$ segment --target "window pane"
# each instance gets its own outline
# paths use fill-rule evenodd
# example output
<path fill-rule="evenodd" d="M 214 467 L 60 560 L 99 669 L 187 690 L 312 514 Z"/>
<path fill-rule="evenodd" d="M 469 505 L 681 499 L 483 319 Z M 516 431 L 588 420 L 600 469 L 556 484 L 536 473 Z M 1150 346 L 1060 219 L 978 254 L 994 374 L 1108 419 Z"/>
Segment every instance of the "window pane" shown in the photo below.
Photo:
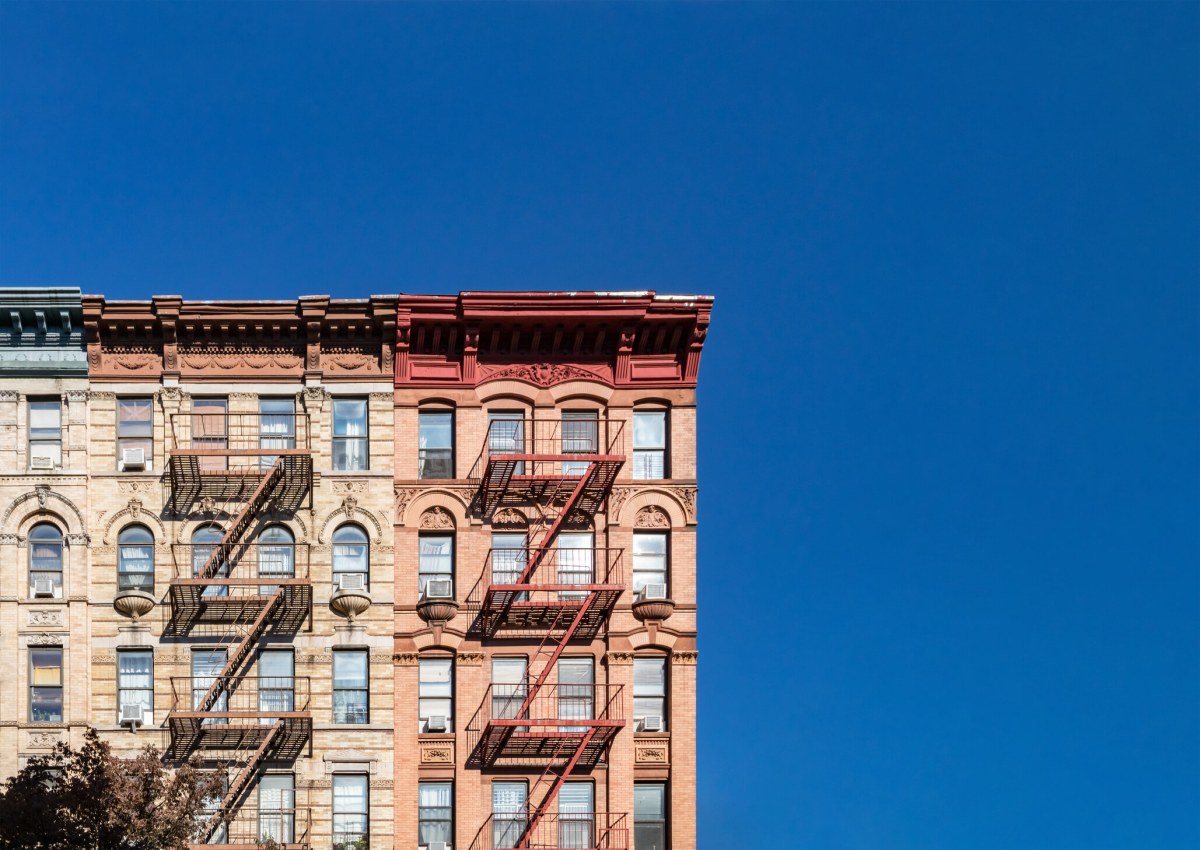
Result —
<path fill-rule="evenodd" d="M 634 790 L 634 805 L 635 821 L 640 821 L 644 819 L 665 819 L 665 786 L 658 783 L 636 783 Z"/>
<path fill-rule="evenodd" d="M 453 416 L 450 412 L 419 413 L 419 448 L 424 449 L 452 449 L 452 430 Z"/>
<path fill-rule="evenodd" d="M 32 672 L 31 683 L 40 686 L 62 686 L 62 649 L 31 650 L 32 666 Z"/>
<path fill-rule="evenodd" d="M 366 435 L 366 400 L 339 400 L 333 403 L 334 437 L 358 437 Z"/>
<path fill-rule="evenodd" d="M 29 426 L 31 439 L 58 439 L 60 435 L 61 417 L 61 407 L 59 401 L 30 401 L 29 406 Z"/>
<path fill-rule="evenodd" d="M 152 406 L 151 399 L 118 399 L 118 435 L 122 437 L 139 437 L 148 438 L 152 436 Z"/>
<path fill-rule="evenodd" d="M 633 422 L 634 427 L 633 444 L 635 449 L 664 449 L 666 442 L 665 424 L 666 416 L 665 411 L 647 411 L 645 412 L 635 412 Z"/>

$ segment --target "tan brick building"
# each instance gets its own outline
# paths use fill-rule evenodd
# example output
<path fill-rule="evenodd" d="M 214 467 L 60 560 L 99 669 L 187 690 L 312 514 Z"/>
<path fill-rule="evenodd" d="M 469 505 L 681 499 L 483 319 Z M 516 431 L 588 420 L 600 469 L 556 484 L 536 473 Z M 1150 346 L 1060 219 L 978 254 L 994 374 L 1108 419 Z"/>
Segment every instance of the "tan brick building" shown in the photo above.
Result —
<path fill-rule="evenodd" d="M 515 847 L 677 850 L 695 847 L 696 506 L 695 385 L 712 299 L 636 293 L 474 293 L 339 300 L 188 302 L 176 297 L 117 303 L 69 290 L 0 290 L 0 674 L 13 686 L 0 689 L 0 776 L 93 726 L 123 754 L 153 742 L 173 760 L 196 755 L 227 774 L 227 789 L 198 830 L 197 843 L 245 847 L 269 836 L 293 848 L 443 850 Z"/>

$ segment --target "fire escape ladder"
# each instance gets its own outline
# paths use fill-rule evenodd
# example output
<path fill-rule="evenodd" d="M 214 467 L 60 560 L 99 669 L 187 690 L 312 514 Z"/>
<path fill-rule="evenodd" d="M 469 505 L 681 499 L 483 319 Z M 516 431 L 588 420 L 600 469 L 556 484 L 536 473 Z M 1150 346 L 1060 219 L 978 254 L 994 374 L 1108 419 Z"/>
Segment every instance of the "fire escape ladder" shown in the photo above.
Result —
<path fill-rule="evenodd" d="M 214 578 L 222 566 L 227 562 L 234 547 L 248 528 L 256 515 L 266 504 L 272 490 L 283 474 L 282 458 L 275 460 L 272 466 L 262 478 L 252 494 L 240 510 L 221 540 L 213 549 L 199 573 L 201 578 Z"/>
<path fill-rule="evenodd" d="M 221 672 L 215 679 L 196 708 L 200 712 L 209 712 L 218 700 L 222 691 L 226 690 L 245 660 L 250 654 L 256 641 L 262 634 L 273 610 L 282 601 L 284 593 L 283 588 L 277 588 L 229 655 Z"/>
<path fill-rule="evenodd" d="M 583 753 L 587 749 L 596 733 L 594 726 L 586 732 L 576 747 L 575 751 L 567 763 L 559 771 L 552 771 L 553 759 L 547 766 L 531 790 L 536 789 L 546 782 L 549 776 L 553 776 L 550 786 L 538 805 L 532 810 L 526 824 L 524 832 L 516 846 L 524 848 L 529 846 L 528 841 L 539 823 L 545 815 L 567 777 L 571 774 Z"/>
<path fill-rule="evenodd" d="M 221 824 L 228 822 L 238 800 L 247 789 L 256 772 L 258 765 L 270 751 L 283 728 L 283 720 L 278 720 L 273 725 L 262 742 L 241 769 L 229 787 L 217 809 L 210 818 L 204 834 L 205 842 L 209 841 Z"/>

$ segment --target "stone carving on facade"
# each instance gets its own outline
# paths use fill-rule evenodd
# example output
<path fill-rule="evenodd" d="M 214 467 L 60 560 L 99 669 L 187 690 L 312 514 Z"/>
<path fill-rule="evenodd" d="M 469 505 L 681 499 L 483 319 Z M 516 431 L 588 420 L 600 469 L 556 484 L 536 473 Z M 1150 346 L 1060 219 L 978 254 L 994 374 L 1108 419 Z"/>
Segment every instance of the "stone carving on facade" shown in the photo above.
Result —
<path fill-rule="evenodd" d="M 306 409 L 310 409 L 314 408 L 319 410 L 324 403 L 330 396 L 327 390 L 319 386 L 304 387 L 303 394 L 303 398 Z"/>
<path fill-rule="evenodd" d="M 621 508 L 629 497 L 635 492 L 635 488 L 629 487 L 613 487 L 608 497 L 607 509 L 610 516 L 615 517 L 619 515 Z"/>
<path fill-rule="evenodd" d="M 403 666 L 410 667 L 419 665 L 420 653 L 406 652 L 404 653 L 397 653 L 393 655 L 393 660 L 396 666 Z"/>
<path fill-rule="evenodd" d="M 177 403 L 183 400 L 183 391 L 177 386 L 166 386 L 159 390 L 158 394 L 160 402 L 170 402 Z"/>
<path fill-rule="evenodd" d="M 420 750 L 420 761 L 424 764 L 448 764 L 453 763 L 453 747 L 441 744 L 434 745 L 422 744 Z"/>
<path fill-rule="evenodd" d="M 668 764 L 668 746 L 666 740 L 657 740 L 652 742 L 644 742 L 639 741 L 635 743 L 635 762 L 641 764 L 645 763 L 654 764 Z"/>
<path fill-rule="evenodd" d="M 457 663 L 462 666 L 481 666 L 484 658 L 484 653 L 480 652 L 459 652 L 457 655 Z"/>
<path fill-rule="evenodd" d="M 673 665 L 688 666 L 696 666 L 698 659 L 698 653 L 693 651 L 672 652 L 671 660 Z"/>
<path fill-rule="evenodd" d="M 62 740 L 61 733 L 48 731 L 44 732 L 28 732 L 27 744 L 30 749 L 51 749 Z"/>
<path fill-rule="evenodd" d="M 63 636 L 45 632 L 25 635 L 25 644 L 28 646 L 46 646 L 57 647 L 63 645 Z"/>
<path fill-rule="evenodd" d="M 610 651 L 606 653 L 606 659 L 608 664 L 622 666 L 632 665 L 635 656 L 633 652 L 617 651 Z"/>
<path fill-rule="evenodd" d="M 650 528 L 659 529 L 671 527 L 670 519 L 666 512 L 655 506 L 646 506 L 638 511 L 634 520 L 634 528 Z"/>
<path fill-rule="evenodd" d="M 82 403 L 87 401 L 89 394 L 87 390 L 68 390 L 65 395 L 68 403 Z"/>
<path fill-rule="evenodd" d="M 39 484 L 34 486 L 36 497 L 40 509 L 45 509 L 50 491 L 49 485 Z"/>
<path fill-rule="evenodd" d="M 28 626 L 53 627 L 61 627 L 63 624 L 63 613 L 61 610 L 51 609 L 47 610 L 44 609 L 40 610 L 30 610 L 28 613 Z"/>
<path fill-rule="evenodd" d="M 332 486 L 334 494 L 349 494 L 351 493 L 362 494 L 367 492 L 367 482 L 363 481 L 333 481 Z"/>
<path fill-rule="evenodd" d="M 684 506 L 686 517 L 689 522 L 695 522 L 697 515 L 697 508 L 698 488 L 693 486 L 685 486 L 681 487 L 672 487 L 670 491 L 680 502 Z"/>
<path fill-rule="evenodd" d="M 520 511 L 511 507 L 507 507 L 497 510 L 493 516 L 491 524 L 494 526 L 516 526 L 523 527 L 528 525 L 528 518 Z"/>
<path fill-rule="evenodd" d="M 0 534 L 0 545 L 9 544 L 15 545 L 19 543 L 19 539 L 18 535 L 10 533 Z"/>
<path fill-rule="evenodd" d="M 375 532 L 371 541 L 377 545 L 382 536 L 383 523 L 371 512 L 358 507 L 357 499 L 351 495 L 347 494 L 339 507 L 330 513 L 322 526 L 317 540 L 322 543 L 327 542 L 330 527 L 341 523 L 340 517 L 345 517 L 346 520 L 367 521 Z"/>
<path fill-rule="evenodd" d="M 438 530 L 451 530 L 455 528 L 455 522 L 453 517 L 448 510 L 439 506 L 435 506 L 423 512 L 420 518 L 419 526 L 421 529 Z"/>
<path fill-rule="evenodd" d="M 609 384 L 609 380 L 600 374 L 569 364 L 544 363 L 522 364 L 501 367 L 480 365 L 481 377 L 479 382 L 501 379 L 514 379 L 524 381 L 542 387 L 546 387 L 572 380 L 586 380 Z"/>
<path fill-rule="evenodd" d="M 69 533 L 65 535 L 64 539 L 68 546 L 87 546 L 91 541 L 90 536 L 85 533 Z"/>
<path fill-rule="evenodd" d="M 404 514 L 407 507 L 413 498 L 422 491 L 418 488 L 412 488 L 396 487 L 394 490 L 396 524 L 403 524 Z"/>
<path fill-rule="evenodd" d="M 0 393 L 0 402 L 15 402 L 19 401 L 20 395 L 17 391 L 11 390 L 2 390 Z"/>
<path fill-rule="evenodd" d="M 293 372 L 300 369 L 304 359 L 290 349 L 281 349 L 273 351 L 256 348 L 248 350 L 214 349 L 210 351 L 195 349 L 181 354 L 181 362 L 186 369 L 205 371 L 230 372 L 238 370 L 279 372 L 280 371 Z"/>
<path fill-rule="evenodd" d="M 37 500 L 39 504 L 39 509 L 45 510 L 49 505 L 51 499 L 58 501 L 68 508 L 76 520 L 76 527 L 81 528 L 85 526 L 82 514 L 76 505 L 64 495 L 54 490 L 50 489 L 49 485 L 39 484 L 32 490 L 14 499 L 7 509 L 3 517 L 0 521 L 0 527 L 8 527 L 9 520 L 21 505 L 30 500 Z"/>

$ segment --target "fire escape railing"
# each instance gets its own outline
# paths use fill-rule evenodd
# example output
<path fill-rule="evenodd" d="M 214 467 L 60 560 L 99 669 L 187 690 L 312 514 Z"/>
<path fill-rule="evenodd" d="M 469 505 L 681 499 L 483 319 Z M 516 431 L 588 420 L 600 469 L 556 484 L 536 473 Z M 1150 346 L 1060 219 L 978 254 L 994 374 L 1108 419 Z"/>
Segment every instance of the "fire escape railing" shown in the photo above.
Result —
<path fill-rule="evenodd" d="M 164 634 L 198 641 L 191 677 L 172 679 L 173 703 L 168 713 L 169 755 L 182 759 L 200 750 L 230 766 L 234 772 L 224 795 L 197 832 L 196 846 L 258 845 L 264 836 L 254 831 L 263 814 L 244 811 L 242 804 L 267 760 L 289 761 L 298 757 L 312 736 L 308 677 L 247 675 L 265 635 L 293 635 L 311 615 L 312 594 L 307 545 L 249 540 L 249 535 L 268 511 L 276 517 L 296 512 L 311 489 L 312 466 L 307 415 L 198 413 L 171 416 L 168 451 L 169 508 L 180 515 L 202 500 L 213 514 L 218 503 L 230 518 L 219 540 L 173 547 L 175 569 L 170 585 L 170 609 Z M 292 807 L 289 815 L 272 815 L 285 847 L 308 848 L 309 811 Z"/>
<path fill-rule="evenodd" d="M 549 811 L 563 783 L 576 770 L 589 770 L 602 760 L 614 737 L 624 725 L 621 686 L 549 681 L 563 652 L 573 640 L 593 640 L 604 628 L 624 585 L 620 550 L 598 548 L 577 549 L 557 546 L 563 528 L 589 524 L 603 507 L 624 459 L 622 439 L 623 422 L 581 417 L 554 419 L 499 418 L 490 422 L 485 442 L 470 476 L 479 485 L 473 508 L 488 522 L 502 506 L 521 506 L 541 514 L 524 548 L 489 551 L 481 577 L 468 596 L 473 635 L 479 639 L 522 639 L 539 641 L 519 684 L 491 684 L 468 726 L 469 766 L 542 769 L 530 791 L 515 834 L 510 834 L 515 821 L 507 821 L 502 834 L 481 829 L 475 843 L 502 837 L 507 848 L 559 847 L 539 842 L 560 835 L 566 813 Z M 602 844 L 585 845 L 623 850 L 628 847 L 627 830 L 607 830 Z"/>
<path fill-rule="evenodd" d="M 543 815 L 531 830 L 529 826 L 529 811 L 489 815 L 469 846 L 471 850 L 508 850 L 519 847 L 535 848 L 542 850 L 625 850 L 630 847 L 629 822 L 627 814 L 602 812 L 556 813 Z"/>

